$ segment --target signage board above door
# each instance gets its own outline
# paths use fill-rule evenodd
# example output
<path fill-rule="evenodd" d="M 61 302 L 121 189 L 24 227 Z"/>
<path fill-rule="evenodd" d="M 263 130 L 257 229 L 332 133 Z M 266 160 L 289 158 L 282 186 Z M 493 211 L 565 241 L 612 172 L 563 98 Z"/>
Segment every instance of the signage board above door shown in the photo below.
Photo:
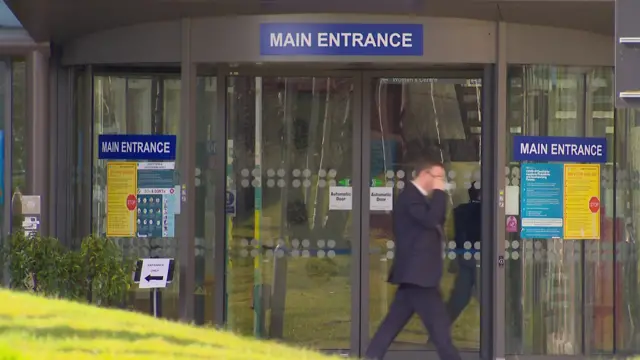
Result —
<path fill-rule="evenodd" d="M 260 27 L 260 55 L 265 56 L 290 56 L 294 55 L 311 56 L 423 56 L 423 24 L 383 24 L 341 23 L 262 23 Z"/>
<path fill-rule="evenodd" d="M 176 156 L 176 147 L 177 139 L 175 135 L 151 135 L 106 134 L 99 135 L 98 144 L 98 158 L 104 160 L 139 160 L 164 161 L 175 160 Z"/>
<path fill-rule="evenodd" d="M 515 136 L 513 141 L 514 161 L 534 161 L 567 162 L 604 163 L 607 161 L 607 147 L 606 138 L 574 137 L 532 136 Z"/>

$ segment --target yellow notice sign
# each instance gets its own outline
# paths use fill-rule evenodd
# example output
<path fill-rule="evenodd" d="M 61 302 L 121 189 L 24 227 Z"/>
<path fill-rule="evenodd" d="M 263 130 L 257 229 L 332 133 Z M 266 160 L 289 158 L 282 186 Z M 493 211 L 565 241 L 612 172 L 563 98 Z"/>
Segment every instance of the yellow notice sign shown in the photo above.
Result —
<path fill-rule="evenodd" d="M 569 240 L 600 239 L 600 164 L 564 164 L 564 239 Z"/>
<path fill-rule="evenodd" d="M 137 228 L 136 219 L 137 221 L 137 163 L 133 162 L 108 162 L 107 167 L 107 228 L 106 233 L 107 237 L 135 237 Z"/>

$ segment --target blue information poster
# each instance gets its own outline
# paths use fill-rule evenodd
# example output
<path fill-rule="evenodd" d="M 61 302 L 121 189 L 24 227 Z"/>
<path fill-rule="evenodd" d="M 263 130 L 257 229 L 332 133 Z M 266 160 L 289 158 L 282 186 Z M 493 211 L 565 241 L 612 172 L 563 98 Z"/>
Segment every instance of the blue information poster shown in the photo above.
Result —
<path fill-rule="evenodd" d="M 171 162 L 142 162 L 138 164 L 138 197 L 137 201 L 138 209 L 138 214 L 137 227 L 138 237 L 175 237 L 175 216 L 178 205 L 176 204 L 178 195 L 176 192 L 175 179 L 175 163 Z"/>
<path fill-rule="evenodd" d="M 563 204 L 564 164 L 523 164 L 521 170 L 521 212 L 522 216 L 521 227 L 521 237 L 530 239 L 549 238 L 563 238 L 564 217 Z"/>

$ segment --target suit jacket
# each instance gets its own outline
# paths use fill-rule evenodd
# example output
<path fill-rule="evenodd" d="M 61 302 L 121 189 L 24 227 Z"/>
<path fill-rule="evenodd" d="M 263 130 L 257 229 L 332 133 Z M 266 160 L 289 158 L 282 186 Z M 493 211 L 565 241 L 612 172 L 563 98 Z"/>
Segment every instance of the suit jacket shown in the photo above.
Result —
<path fill-rule="evenodd" d="M 443 273 L 443 244 L 444 236 L 442 232 L 446 214 L 447 196 L 445 192 L 438 190 L 433 191 L 431 198 L 425 197 L 413 183 L 409 182 L 405 189 L 397 198 L 393 213 L 395 244 L 396 249 L 394 259 L 389 276 L 388 282 L 395 284 L 410 284 L 422 287 L 438 287 Z"/>
<path fill-rule="evenodd" d="M 453 211 L 453 215 L 455 234 L 455 240 L 457 249 L 465 249 L 464 244 L 469 241 L 473 247 L 481 238 L 481 203 L 478 201 L 458 205 Z"/>

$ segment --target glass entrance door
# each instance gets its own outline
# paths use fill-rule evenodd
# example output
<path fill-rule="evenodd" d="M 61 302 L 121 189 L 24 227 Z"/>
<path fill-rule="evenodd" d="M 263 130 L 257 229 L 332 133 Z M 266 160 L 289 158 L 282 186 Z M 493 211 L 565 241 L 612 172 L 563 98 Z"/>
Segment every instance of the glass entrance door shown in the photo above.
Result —
<path fill-rule="evenodd" d="M 447 268 L 442 284 L 443 294 L 454 317 L 453 332 L 455 344 L 471 358 L 478 358 L 480 330 L 479 279 L 481 256 L 479 217 L 470 217 L 478 236 L 457 237 L 457 227 L 466 225 L 452 214 L 480 200 L 481 105 L 482 73 L 448 78 L 376 76 L 372 73 L 351 72 L 317 76 L 263 76 L 234 71 L 233 76 L 226 76 L 226 232 L 225 319 L 229 329 L 242 334 L 281 341 L 299 346 L 360 356 L 387 311 L 396 289 L 386 283 L 389 267 L 394 258 L 394 242 L 390 204 L 377 201 L 374 192 L 389 192 L 396 197 L 411 180 L 410 158 L 420 153 L 446 164 L 451 199 L 446 230 L 450 241 L 443 250 Z M 437 358 L 421 323 L 414 318 L 390 349 L 388 359 Z"/>
<path fill-rule="evenodd" d="M 363 121 L 368 140 L 363 141 L 364 173 L 369 185 L 368 196 L 363 202 L 363 251 L 368 250 L 369 256 L 363 260 L 363 275 L 368 277 L 368 290 L 362 295 L 363 309 L 367 309 L 368 321 L 365 336 L 370 339 L 387 313 L 396 289 L 386 282 L 390 266 L 394 259 L 395 245 L 392 229 L 392 204 L 379 194 L 391 194 L 395 197 L 407 186 L 413 176 L 410 162 L 418 156 L 442 162 L 446 166 L 450 197 L 445 232 L 449 241 L 444 247 L 445 268 L 441 289 L 452 323 L 453 341 L 460 351 L 472 358 L 477 358 L 480 345 L 480 312 L 481 214 L 480 210 L 481 174 L 481 142 L 482 114 L 481 104 L 482 75 L 450 78 L 414 77 L 371 77 L 364 85 L 368 102 Z M 426 352 L 436 358 L 433 345 L 427 341 L 428 335 L 418 317 L 414 316 L 392 345 L 387 358 L 396 359 L 424 358 Z"/>
<path fill-rule="evenodd" d="M 358 287 L 353 284 L 353 271 L 358 259 L 350 249 L 361 239 L 353 237 L 353 219 L 359 215 L 353 208 L 350 182 L 357 168 L 353 161 L 354 135 L 354 114 L 358 112 L 356 89 L 360 82 L 352 77 L 241 76 L 227 76 L 227 215 L 226 316 L 228 328 L 238 333 L 277 340 L 296 345 L 324 350 L 341 350 L 347 353 L 352 346 L 353 293 Z"/>

